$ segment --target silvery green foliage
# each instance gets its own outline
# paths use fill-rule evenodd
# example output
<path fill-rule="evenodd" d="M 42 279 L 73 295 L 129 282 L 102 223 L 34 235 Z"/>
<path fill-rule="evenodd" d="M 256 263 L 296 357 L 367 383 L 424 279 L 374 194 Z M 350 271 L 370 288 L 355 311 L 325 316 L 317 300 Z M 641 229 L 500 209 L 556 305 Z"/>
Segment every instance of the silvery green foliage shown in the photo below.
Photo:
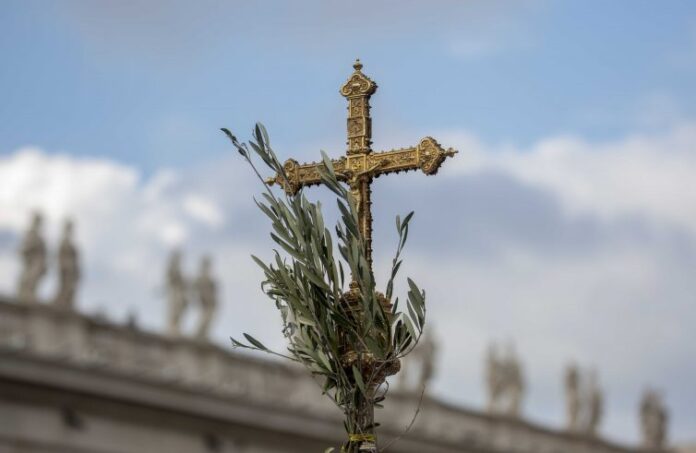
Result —
<path fill-rule="evenodd" d="M 255 202 L 272 223 L 271 236 L 277 247 L 273 262 L 266 263 L 254 256 L 254 260 L 263 270 L 266 278 L 261 287 L 281 312 L 284 333 L 289 342 L 287 354 L 272 351 L 250 335 L 244 334 L 246 341 L 232 340 L 235 347 L 257 350 L 281 356 L 304 365 L 321 383 L 323 390 L 346 415 L 345 428 L 350 433 L 359 433 L 371 427 L 362 426 L 353 416 L 362 401 L 375 406 L 385 398 L 376 391 L 379 366 L 368 375 L 360 362 L 348 370 L 341 363 L 342 341 L 350 350 L 370 352 L 381 364 L 401 358 L 410 352 L 419 340 L 425 323 L 425 295 L 412 280 L 408 279 L 406 310 L 400 310 L 398 297 L 394 302 L 391 314 L 385 313 L 376 296 L 374 279 L 365 255 L 363 241 L 359 231 L 357 210 L 351 193 L 339 182 L 329 158 L 323 152 L 322 181 L 337 197 L 340 219 L 335 228 L 335 238 L 325 225 L 320 204 L 309 202 L 301 190 L 296 196 L 278 195 L 265 184 L 262 199 Z M 262 124 L 256 124 L 253 141 L 242 143 L 227 129 L 222 129 L 262 182 L 262 177 L 252 161 L 252 153 L 257 156 L 276 174 L 287 180 L 284 169 L 271 148 L 267 133 Z M 398 243 L 385 293 L 388 299 L 392 299 L 395 279 L 402 262 L 400 257 L 408 235 L 412 212 L 403 219 L 396 218 Z M 362 310 L 349 314 L 341 302 L 353 275 L 358 285 Z"/>

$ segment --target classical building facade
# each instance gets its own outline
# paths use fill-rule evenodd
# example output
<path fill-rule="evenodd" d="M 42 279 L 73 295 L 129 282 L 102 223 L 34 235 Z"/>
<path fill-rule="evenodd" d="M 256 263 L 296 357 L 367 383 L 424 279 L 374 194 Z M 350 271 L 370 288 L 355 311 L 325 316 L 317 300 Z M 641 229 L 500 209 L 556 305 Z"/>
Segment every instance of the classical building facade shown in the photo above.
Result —
<path fill-rule="evenodd" d="M 91 317 L 53 305 L 22 303 L 0 296 L 0 453 L 184 453 L 323 452 L 328 446 L 337 446 L 344 437 L 339 411 L 320 395 L 318 386 L 303 370 L 237 353 L 204 341 L 161 335 Z M 645 450 L 618 445 L 596 438 L 547 429 L 519 419 L 456 407 L 426 396 L 414 427 L 388 449 L 395 453 L 631 453 Z M 382 447 L 399 435 L 410 422 L 419 399 L 418 394 L 391 392 L 386 407 L 378 412 Z"/>

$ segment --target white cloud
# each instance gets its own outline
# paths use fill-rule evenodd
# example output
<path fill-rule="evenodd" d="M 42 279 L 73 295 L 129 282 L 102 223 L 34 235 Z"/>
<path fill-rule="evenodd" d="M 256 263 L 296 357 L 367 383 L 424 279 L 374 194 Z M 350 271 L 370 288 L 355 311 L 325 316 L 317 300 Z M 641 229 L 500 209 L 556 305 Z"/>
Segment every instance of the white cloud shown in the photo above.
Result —
<path fill-rule="evenodd" d="M 454 162 L 460 175 L 485 170 L 498 170 L 510 175 L 527 184 L 547 190 L 559 199 L 561 207 L 570 215 L 591 214 L 610 222 L 629 216 L 639 216 L 660 225 L 681 228 L 696 234 L 696 210 L 688 208 L 696 204 L 696 123 L 685 123 L 670 129 L 666 132 L 652 136 L 638 135 L 607 143 L 592 143 L 573 137 L 557 137 L 543 140 L 529 149 L 510 148 L 494 149 L 484 147 L 465 134 L 449 134 L 447 141 L 462 144 L 461 149 L 467 151 Z"/>
<path fill-rule="evenodd" d="M 138 173 L 133 169 L 110 162 L 91 160 L 77 161 L 66 155 L 47 156 L 38 148 L 24 148 L 0 160 L 0 179 L 3 183 L 0 187 L 0 209 L 4 214 L 0 219 L 0 228 L 8 228 L 14 231 L 19 231 L 25 226 L 31 210 L 40 209 L 50 218 L 55 220 L 74 215 L 78 212 L 87 214 L 92 217 L 108 214 L 115 204 L 121 204 L 125 195 L 133 190 L 138 180 Z"/>
<path fill-rule="evenodd" d="M 194 218 L 207 225 L 213 228 L 220 228 L 224 223 L 224 217 L 219 207 L 212 201 L 204 197 L 197 194 L 186 194 L 183 199 L 182 204 L 184 211 Z"/>

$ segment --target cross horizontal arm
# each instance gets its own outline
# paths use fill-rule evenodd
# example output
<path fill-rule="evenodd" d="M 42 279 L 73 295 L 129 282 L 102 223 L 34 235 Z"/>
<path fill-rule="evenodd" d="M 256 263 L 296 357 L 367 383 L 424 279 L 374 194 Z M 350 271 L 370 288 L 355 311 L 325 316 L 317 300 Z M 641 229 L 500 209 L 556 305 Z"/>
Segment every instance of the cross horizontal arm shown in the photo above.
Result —
<path fill-rule="evenodd" d="M 299 164 L 295 159 L 288 159 L 283 165 L 287 180 L 281 174 L 277 174 L 273 177 L 266 180 L 267 185 L 279 184 L 289 195 L 294 195 L 302 188 L 307 186 L 318 185 L 322 183 L 319 168 L 324 164 L 315 162 L 304 164 Z M 339 180 L 347 179 L 343 173 L 345 169 L 345 157 L 337 160 L 332 160 L 334 170 Z"/>
<path fill-rule="evenodd" d="M 436 174 L 442 164 L 447 157 L 452 157 L 458 152 L 451 148 L 446 150 L 435 140 L 431 137 L 426 137 L 421 140 L 417 146 L 381 152 L 371 153 L 365 156 L 365 167 L 364 171 L 369 173 L 371 177 L 375 177 L 385 174 L 421 169 L 426 175 L 431 175 Z"/>
<path fill-rule="evenodd" d="M 353 154 L 339 159 L 332 160 L 335 172 L 339 180 L 349 182 L 355 178 L 364 177 L 370 179 L 385 174 L 421 169 L 427 175 L 436 174 L 442 164 L 447 157 L 451 157 L 458 152 L 451 148 L 446 150 L 435 140 L 431 137 L 424 137 L 417 146 L 381 152 Z M 266 181 L 268 185 L 278 184 L 290 195 L 294 195 L 303 187 L 322 184 L 319 168 L 324 164 L 314 162 L 300 165 L 295 159 L 289 159 L 284 164 L 284 169 L 287 176 L 287 182 L 280 173 Z"/>

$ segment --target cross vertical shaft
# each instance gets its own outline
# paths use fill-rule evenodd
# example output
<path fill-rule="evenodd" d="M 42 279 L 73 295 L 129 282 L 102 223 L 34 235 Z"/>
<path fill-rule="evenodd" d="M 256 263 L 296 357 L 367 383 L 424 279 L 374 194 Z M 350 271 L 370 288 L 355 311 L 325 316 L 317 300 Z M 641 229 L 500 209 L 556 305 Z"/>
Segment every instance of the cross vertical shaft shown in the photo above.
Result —
<path fill-rule="evenodd" d="M 341 88 L 340 92 L 348 101 L 347 134 L 347 152 L 348 160 L 362 160 L 372 152 L 371 147 L 372 124 L 371 122 L 369 101 L 371 96 L 377 90 L 377 84 L 362 73 L 362 65 L 358 59 L 353 66 L 354 72 L 349 79 Z M 365 252 L 369 267 L 372 269 L 372 236 L 371 189 L 372 175 L 364 167 L 362 171 L 351 170 L 346 174 L 349 187 L 357 205 L 359 228 L 364 241 Z"/>

